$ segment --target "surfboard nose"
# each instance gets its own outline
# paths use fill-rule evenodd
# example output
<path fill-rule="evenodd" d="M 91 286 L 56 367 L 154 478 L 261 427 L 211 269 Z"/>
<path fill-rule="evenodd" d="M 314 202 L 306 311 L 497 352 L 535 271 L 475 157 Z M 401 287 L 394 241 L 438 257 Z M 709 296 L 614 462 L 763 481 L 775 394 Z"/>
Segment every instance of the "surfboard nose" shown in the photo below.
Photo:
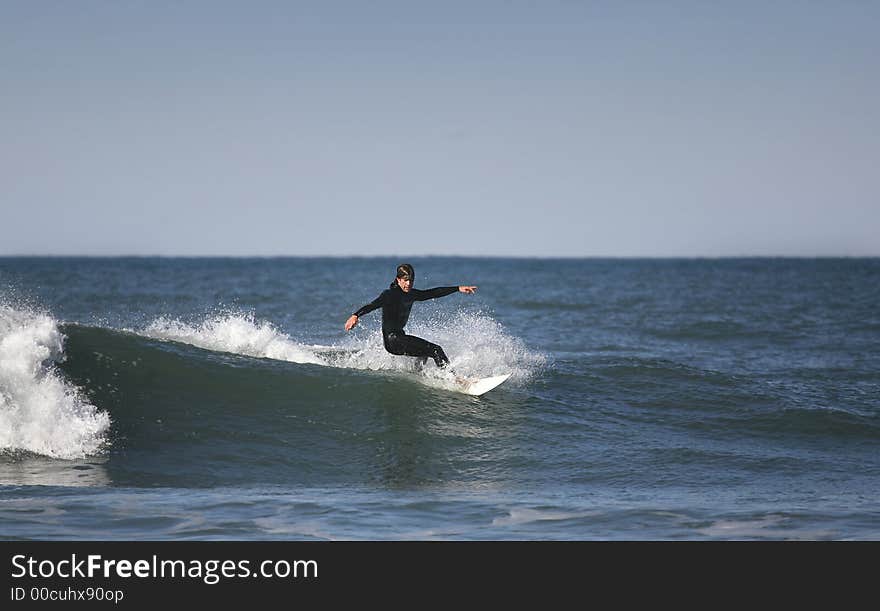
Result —
<path fill-rule="evenodd" d="M 486 393 L 500 385 L 512 375 L 509 373 L 500 375 L 468 381 L 463 387 L 463 391 L 467 394 L 475 396 L 479 396 Z"/>

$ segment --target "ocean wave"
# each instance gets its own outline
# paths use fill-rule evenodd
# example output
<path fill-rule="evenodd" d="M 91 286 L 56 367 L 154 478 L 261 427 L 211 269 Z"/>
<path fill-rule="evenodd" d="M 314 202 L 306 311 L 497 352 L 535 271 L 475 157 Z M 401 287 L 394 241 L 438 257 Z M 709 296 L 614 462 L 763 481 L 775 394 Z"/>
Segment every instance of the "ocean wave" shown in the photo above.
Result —
<path fill-rule="evenodd" d="M 283 481 L 311 485 L 339 482 L 376 482 L 382 485 L 420 485 L 445 480 L 484 462 L 486 445 L 513 436 L 520 395 L 496 391 L 485 401 L 450 392 L 437 392 L 423 376 L 397 370 L 368 371 L 310 363 L 303 364 L 205 349 L 180 342 L 152 338 L 131 332 L 68 323 L 61 328 L 68 337 L 66 361 L 60 366 L 65 376 L 83 387 L 88 400 L 113 414 L 112 453 L 125 467 L 110 474 L 136 486 L 206 486 Z M 446 456 L 460 467 L 445 465 L 439 473 L 433 461 L 423 466 L 416 455 L 421 447 Z M 462 439 L 484 439 L 466 452 L 459 447 Z"/>
<path fill-rule="evenodd" d="M 417 364 L 416 359 L 392 355 L 384 349 L 380 329 L 376 326 L 364 325 L 335 345 L 309 344 L 297 341 L 268 321 L 259 321 L 252 313 L 228 312 L 193 324 L 163 317 L 158 318 L 138 333 L 150 338 L 178 342 L 214 351 L 303 364 L 313 364 L 339 368 L 412 372 Z M 546 357 L 527 348 L 521 340 L 508 334 L 498 322 L 485 314 L 456 312 L 450 315 L 438 316 L 410 326 L 409 332 L 441 345 L 450 357 L 450 367 L 457 375 L 474 378 L 511 373 L 512 384 L 522 383 L 534 376 L 546 363 Z M 436 371 L 432 366 L 425 369 L 425 381 L 434 386 L 449 377 L 447 373 Z"/>
<path fill-rule="evenodd" d="M 64 360 L 64 337 L 59 328 L 58 322 L 48 315 L 0 304 L 0 452 L 6 454 L 29 453 L 57 458 L 74 459 L 98 453 L 105 447 L 110 418 L 107 412 L 99 410 L 86 399 L 80 389 L 68 381 L 58 372 L 56 365 Z"/>
<path fill-rule="evenodd" d="M 309 348 L 297 342 L 267 321 L 257 321 L 252 314 L 226 313 L 211 317 L 198 324 L 188 324 L 172 318 L 161 317 L 152 322 L 144 331 L 144 335 L 157 339 L 176 341 L 211 350 L 298 363 L 327 364 Z"/>
<path fill-rule="evenodd" d="M 162 429 L 167 431 L 172 421 L 201 428 L 201 435 L 214 428 L 214 418 L 237 418 L 285 406 L 311 413 L 340 405 L 363 405 L 366 413 L 374 406 L 413 405 L 415 400 L 443 409 L 445 398 L 457 404 L 461 394 L 435 394 L 431 389 L 452 390 L 451 374 L 429 363 L 424 370 L 416 370 L 416 359 L 391 355 L 384 350 L 378 329 L 363 329 L 336 345 L 300 344 L 276 329 L 245 316 L 230 315 L 222 320 L 212 319 L 197 325 L 184 325 L 163 320 L 150 324 L 147 331 L 121 330 L 70 323 L 61 327 L 69 339 L 63 370 L 67 377 L 82 386 L 90 402 L 110 410 L 116 421 L 113 439 L 129 439 L 142 434 L 144 419 L 162 420 Z M 522 343 L 485 318 L 460 318 L 446 327 L 444 337 L 430 336 L 449 345 L 455 375 L 488 376 L 500 371 L 514 374 L 504 388 L 518 387 L 543 364 L 543 356 L 528 351 Z M 199 415 L 181 420 L 186 413 Z"/>

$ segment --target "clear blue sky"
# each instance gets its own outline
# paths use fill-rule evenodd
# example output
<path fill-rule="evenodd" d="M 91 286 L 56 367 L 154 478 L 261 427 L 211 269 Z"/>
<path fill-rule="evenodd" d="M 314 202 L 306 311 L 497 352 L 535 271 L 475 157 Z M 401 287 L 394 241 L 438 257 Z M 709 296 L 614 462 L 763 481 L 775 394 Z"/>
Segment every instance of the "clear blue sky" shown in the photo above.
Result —
<path fill-rule="evenodd" d="M 880 3 L 863 1 L 685 2 L 472 1 L 170 2 L 8 0 L 0 3 L 0 254 L 327 255 L 702 256 L 757 255 L 880 255 Z"/>

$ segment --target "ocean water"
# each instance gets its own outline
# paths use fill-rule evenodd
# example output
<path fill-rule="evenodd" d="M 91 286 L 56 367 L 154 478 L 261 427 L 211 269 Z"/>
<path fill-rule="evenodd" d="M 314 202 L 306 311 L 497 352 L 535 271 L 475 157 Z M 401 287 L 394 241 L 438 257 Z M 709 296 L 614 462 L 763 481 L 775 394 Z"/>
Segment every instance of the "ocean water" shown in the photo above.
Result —
<path fill-rule="evenodd" d="M 389 286 L 397 258 L 176 259 L 172 258 L 0 258 L 0 537 L 7 540 L 425 540 L 880 539 L 880 259 L 561 260 L 429 257 L 414 259 L 418 287 L 476 283 L 478 291 L 415 304 L 407 331 L 443 345 L 457 373 L 476 377 L 511 371 L 511 380 L 481 398 L 453 392 L 432 364 L 418 373 L 411 358 L 390 356 L 382 349 L 379 311 L 366 316 L 350 334 L 341 327 L 350 313 Z"/>

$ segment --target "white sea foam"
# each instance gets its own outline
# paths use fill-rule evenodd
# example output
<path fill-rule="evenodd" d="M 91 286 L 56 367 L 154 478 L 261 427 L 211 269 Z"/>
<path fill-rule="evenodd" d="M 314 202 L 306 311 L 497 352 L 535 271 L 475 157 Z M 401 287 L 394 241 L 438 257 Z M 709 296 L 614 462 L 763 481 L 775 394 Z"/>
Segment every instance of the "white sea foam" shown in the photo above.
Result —
<path fill-rule="evenodd" d="M 417 359 L 392 355 L 385 350 L 378 325 L 362 325 L 334 345 L 309 345 L 298 342 L 269 322 L 257 320 L 253 314 L 232 312 L 213 316 L 195 324 L 162 317 L 152 322 L 142 333 L 155 339 L 176 341 L 211 350 L 257 357 L 343 368 L 411 372 L 417 365 Z M 456 312 L 440 317 L 426 319 L 408 326 L 407 331 L 442 346 L 451 360 L 451 369 L 459 376 L 475 378 L 510 373 L 512 383 L 520 383 L 532 376 L 545 362 L 544 356 L 528 350 L 520 339 L 510 336 L 493 318 L 483 314 Z M 445 387 L 452 382 L 449 372 L 438 370 L 430 360 L 423 373 L 425 382 L 431 386 Z"/>
<path fill-rule="evenodd" d="M 707 527 L 699 529 L 698 533 L 711 537 L 733 540 L 756 539 L 770 539 L 781 540 L 786 539 L 809 540 L 831 539 L 838 538 L 839 534 L 832 530 L 817 529 L 813 530 L 795 529 L 790 527 L 791 519 L 783 515 L 767 515 L 751 519 L 733 520 L 717 520 Z"/>
<path fill-rule="evenodd" d="M 544 510 L 527 508 L 515 508 L 510 510 L 507 516 L 495 518 L 492 523 L 493 526 L 515 526 L 542 521 L 556 521 L 573 520 L 598 516 L 602 514 L 598 511 L 576 512 Z"/>
<path fill-rule="evenodd" d="M 75 459 L 98 453 L 105 445 L 110 423 L 109 415 L 91 405 L 74 385 L 64 379 L 54 366 L 63 360 L 63 336 L 56 321 L 49 316 L 0 304 L 0 452 L 14 452 L 25 451 L 56 458 Z"/>
<path fill-rule="evenodd" d="M 151 323 L 144 332 L 150 338 L 176 341 L 215 351 L 301 363 L 326 364 L 311 348 L 295 341 L 266 321 L 257 322 L 252 314 L 228 313 L 212 317 L 196 325 L 191 325 L 175 319 L 160 318 Z"/>
<path fill-rule="evenodd" d="M 512 383 L 521 383 L 530 378 L 546 364 L 546 357 L 528 349 L 522 341 L 506 332 L 501 324 L 486 314 L 458 311 L 411 322 L 407 327 L 407 333 L 418 336 L 441 346 L 450 359 L 450 368 L 457 375 L 470 378 L 479 378 L 510 373 Z M 324 347 L 334 350 L 326 358 L 335 365 L 354 368 L 410 371 L 416 366 L 416 359 L 396 356 L 385 351 L 380 331 L 377 327 L 368 332 L 361 330 L 334 347 Z M 434 366 L 430 358 L 423 374 L 431 381 L 442 382 L 449 375 Z"/>

